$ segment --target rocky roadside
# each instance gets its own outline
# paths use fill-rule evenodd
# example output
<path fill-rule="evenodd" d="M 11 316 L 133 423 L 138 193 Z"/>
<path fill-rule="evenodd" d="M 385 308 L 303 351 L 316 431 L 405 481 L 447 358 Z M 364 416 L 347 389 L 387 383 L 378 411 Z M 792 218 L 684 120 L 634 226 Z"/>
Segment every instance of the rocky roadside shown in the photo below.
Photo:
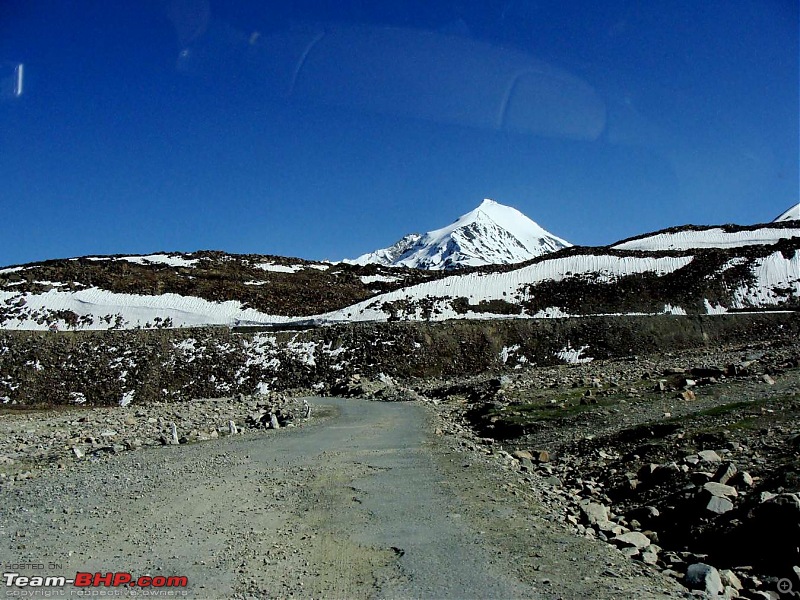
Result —
<path fill-rule="evenodd" d="M 490 458 L 550 510 L 550 518 L 582 536 L 606 541 L 632 560 L 652 566 L 683 584 L 691 594 L 710 597 L 763 599 L 789 596 L 800 589 L 800 357 L 798 345 L 761 343 L 710 351 L 702 350 L 537 370 L 494 379 L 427 382 L 415 388 L 436 399 L 443 434 L 459 436 L 466 447 Z"/>
<path fill-rule="evenodd" d="M 204 442 L 231 435 L 246 435 L 261 430 L 295 426 L 308 422 L 312 416 L 310 406 L 303 400 L 272 392 L 261 395 L 199 400 L 180 403 L 157 403 L 111 407 L 65 407 L 54 409 L 39 409 L 5 408 L 0 413 L 0 489 L 11 487 L 14 483 L 40 475 L 48 469 L 66 469 L 75 462 L 98 461 L 106 456 L 153 446 L 174 445 Z"/>

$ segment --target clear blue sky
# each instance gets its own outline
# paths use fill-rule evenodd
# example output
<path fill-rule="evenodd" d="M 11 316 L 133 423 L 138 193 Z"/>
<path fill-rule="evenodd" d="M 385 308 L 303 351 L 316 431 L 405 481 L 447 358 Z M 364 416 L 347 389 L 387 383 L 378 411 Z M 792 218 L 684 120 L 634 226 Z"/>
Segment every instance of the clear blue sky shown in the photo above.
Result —
<path fill-rule="evenodd" d="M 0 265 L 79 255 L 208 249 L 338 260 L 391 244 L 404 234 L 444 226 L 488 197 L 518 208 L 551 232 L 578 244 L 596 245 L 675 224 L 750 223 L 768 221 L 798 200 L 798 2 L 794 0 L 591 1 L 523 0 L 273 2 L 50 0 L 2 0 L 0 8 Z M 19 63 L 24 64 L 21 95 L 14 78 Z"/>

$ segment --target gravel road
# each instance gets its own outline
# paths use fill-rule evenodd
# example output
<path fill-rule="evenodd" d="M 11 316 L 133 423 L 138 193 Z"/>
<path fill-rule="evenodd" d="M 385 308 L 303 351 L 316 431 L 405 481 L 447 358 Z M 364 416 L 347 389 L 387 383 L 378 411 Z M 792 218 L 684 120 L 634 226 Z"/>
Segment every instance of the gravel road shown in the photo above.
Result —
<path fill-rule="evenodd" d="M 0 493 L 0 560 L 5 574 L 74 576 L 75 571 L 187 576 L 187 589 L 102 588 L 91 590 L 65 587 L 60 597 L 123 595 L 222 598 L 324 597 L 329 598 L 678 598 L 681 589 L 673 582 L 602 543 L 573 536 L 549 519 L 545 509 L 483 456 L 466 450 L 455 436 L 440 435 L 432 408 L 419 403 L 388 403 L 313 398 L 315 421 L 302 427 L 237 436 L 200 443 L 139 450 L 76 465 L 24 481 Z M 30 587 L 4 587 L 6 597 L 35 597 L 32 592 L 58 592 Z"/>

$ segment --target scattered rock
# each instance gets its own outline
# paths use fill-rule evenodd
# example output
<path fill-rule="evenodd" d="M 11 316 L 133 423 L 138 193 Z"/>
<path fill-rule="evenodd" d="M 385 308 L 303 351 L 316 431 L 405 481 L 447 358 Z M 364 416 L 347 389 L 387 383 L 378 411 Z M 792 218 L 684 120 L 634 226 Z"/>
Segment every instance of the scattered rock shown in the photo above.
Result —
<path fill-rule="evenodd" d="M 720 596 L 724 591 L 724 587 L 719 573 L 716 568 L 704 563 L 696 563 L 689 566 L 686 573 L 685 580 L 686 585 L 691 589 L 700 590 L 711 596 Z"/>
<path fill-rule="evenodd" d="M 697 453 L 697 454 L 700 459 L 706 462 L 713 463 L 717 463 L 723 461 L 719 455 L 716 451 L 712 450 L 703 450 Z"/>
<path fill-rule="evenodd" d="M 717 496 L 713 496 L 707 501 L 705 509 L 712 513 L 719 514 L 723 514 L 733 510 L 734 507 L 732 502 L 728 498 Z"/>
<path fill-rule="evenodd" d="M 173 445 L 179 445 L 179 439 L 176 425 L 173 421 L 170 425 L 170 432 L 171 437 L 170 438 L 169 443 Z"/>
<path fill-rule="evenodd" d="M 729 569 L 724 570 L 720 570 L 719 572 L 722 584 L 726 587 L 735 589 L 737 591 L 743 590 L 743 585 L 741 581 L 733 571 Z"/>
<path fill-rule="evenodd" d="M 623 547 L 633 546 L 639 550 L 645 549 L 651 545 L 651 540 L 641 532 L 633 531 L 615 536 L 611 541 L 617 545 Z"/>
<path fill-rule="evenodd" d="M 726 484 L 734 478 L 738 471 L 736 465 L 730 462 L 723 462 L 713 476 L 713 480 L 721 484 Z"/>
<path fill-rule="evenodd" d="M 585 522 L 590 525 L 596 525 L 601 526 L 609 524 L 609 509 L 604 505 L 592 502 L 588 502 L 581 505 L 581 511 Z"/>
<path fill-rule="evenodd" d="M 712 481 L 704 484 L 703 486 L 703 490 L 716 497 L 736 497 L 738 494 L 736 489 L 731 486 Z"/>

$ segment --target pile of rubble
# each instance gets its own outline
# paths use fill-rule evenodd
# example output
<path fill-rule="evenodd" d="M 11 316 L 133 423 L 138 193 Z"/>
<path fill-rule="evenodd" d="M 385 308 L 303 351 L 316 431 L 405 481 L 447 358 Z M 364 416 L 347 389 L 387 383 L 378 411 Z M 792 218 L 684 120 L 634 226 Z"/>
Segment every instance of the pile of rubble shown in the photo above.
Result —
<path fill-rule="evenodd" d="M 399 385 L 392 377 L 380 372 L 376 378 L 372 379 L 356 373 L 337 381 L 328 389 L 324 390 L 327 395 L 349 398 L 354 397 L 391 402 L 403 401 L 426 400 L 411 387 Z"/>
<path fill-rule="evenodd" d="M 57 411 L 21 410 L 8 410 L 0 414 L 0 485 L 6 486 L 35 475 L 41 467 L 65 468 L 75 460 L 98 460 L 104 456 L 151 446 L 193 443 L 265 428 L 290 427 L 311 418 L 311 409 L 304 400 L 290 398 L 275 392 L 260 395 L 201 400 L 182 403 L 152 403 L 145 406 L 133 405 L 103 408 L 65 408 Z"/>

